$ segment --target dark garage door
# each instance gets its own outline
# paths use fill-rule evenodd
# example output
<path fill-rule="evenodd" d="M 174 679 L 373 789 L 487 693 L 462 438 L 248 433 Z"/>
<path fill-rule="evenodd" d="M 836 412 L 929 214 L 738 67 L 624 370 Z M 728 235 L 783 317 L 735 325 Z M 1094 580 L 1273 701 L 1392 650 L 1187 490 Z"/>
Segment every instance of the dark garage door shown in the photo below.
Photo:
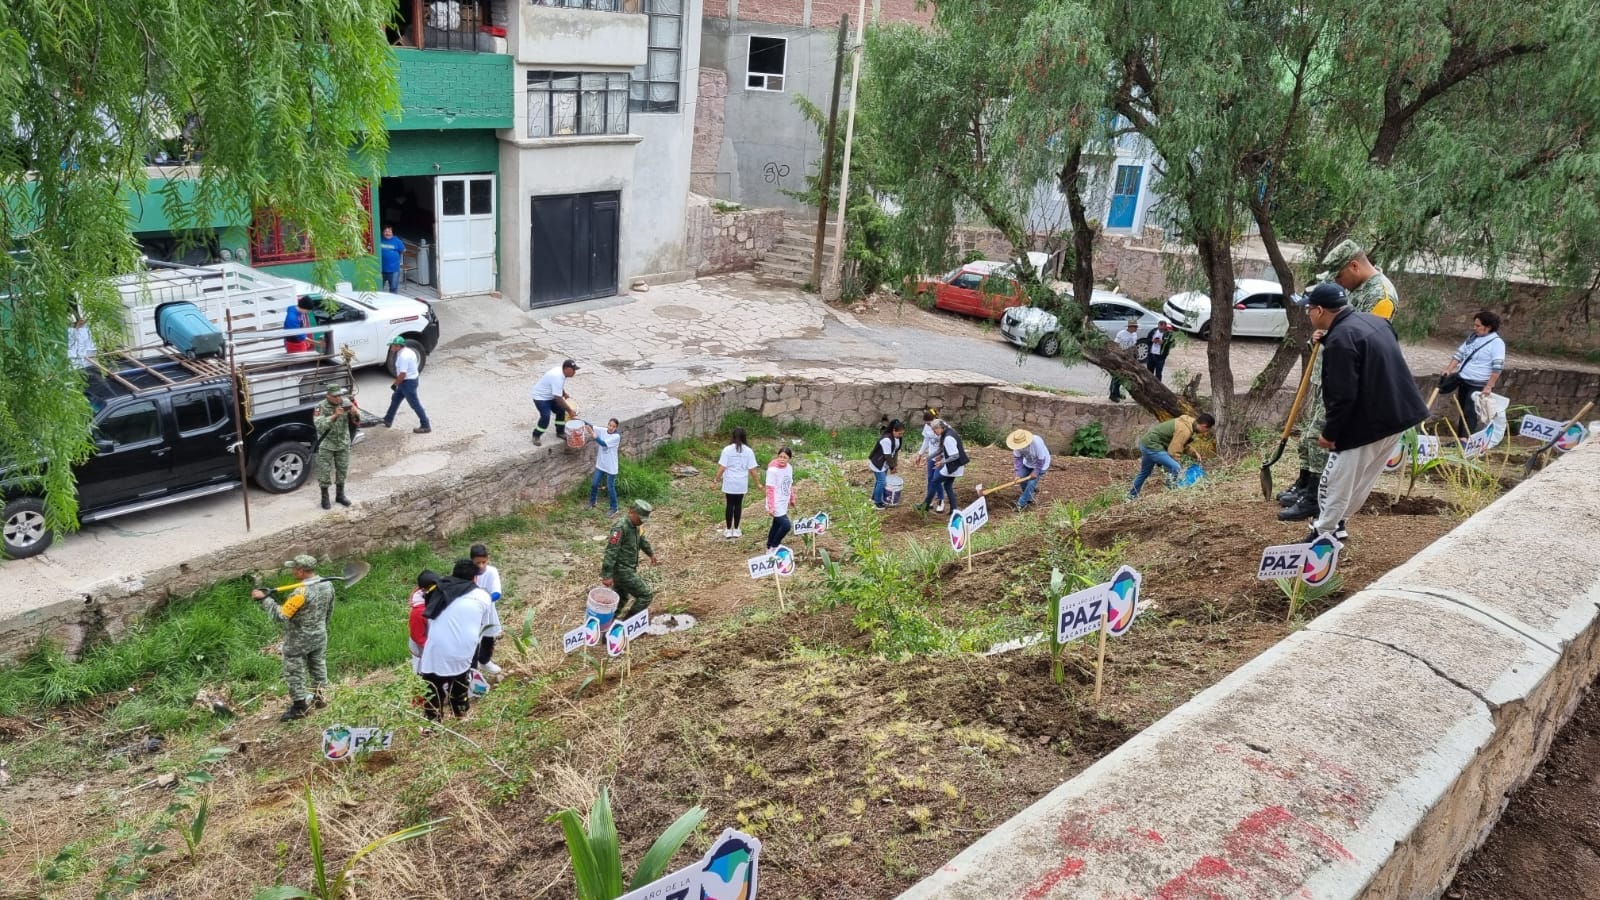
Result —
<path fill-rule="evenodd" d="M 614 295 L 617 291 L 619 196 L 617 191 L 532 198 L 530 308 Z"/>

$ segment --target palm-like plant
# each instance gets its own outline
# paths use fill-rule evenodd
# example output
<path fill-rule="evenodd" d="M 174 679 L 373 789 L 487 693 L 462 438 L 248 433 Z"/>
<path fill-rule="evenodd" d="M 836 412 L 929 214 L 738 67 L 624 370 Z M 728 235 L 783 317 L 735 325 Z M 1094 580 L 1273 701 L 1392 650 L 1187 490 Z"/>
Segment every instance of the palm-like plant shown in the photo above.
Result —
<path fill-rule="evenodd" d="M 615 900 L 624 893 L 620 845 L 607 788 L 602 787 L 590 812 L 586 832 L 578 810 L 567 809 L 554 814 L 548 821 L 559 823 L 563 829 L 576 880 L 578 900 Z M 627 888 L 631 891 L 660 878 L 673 857 L 706 816 L 704 807 L 695 806 L 683 814 L 658 837 L 640 862 Z"/>
<path fill-rule="evenodd" d="M 353 872 L 358 863 L 369 854 L 394 844 L 425 836 L 440 828 L 447 819 L 441 818 L 409 827 L 374 840 L 353 855 L 333 878 L 329 879 L 324 854 L 321 829 L 309 785 L 305 794 L 308 835 L 314 868 L 314 880 L 310 890 L 290 885 L 281 885 L 259 890 L 255 893 L 255 900 L 342 900 L 354 883 Z"/>

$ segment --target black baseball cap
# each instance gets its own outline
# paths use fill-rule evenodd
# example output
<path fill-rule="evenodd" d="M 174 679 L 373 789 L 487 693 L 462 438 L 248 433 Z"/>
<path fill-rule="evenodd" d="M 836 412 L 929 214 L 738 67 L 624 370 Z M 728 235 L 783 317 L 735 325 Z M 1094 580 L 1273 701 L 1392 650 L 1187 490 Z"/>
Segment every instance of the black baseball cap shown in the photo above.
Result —
<path fill-rule="evenodd" d="M 1316 285 L 1308 292 L 1296 298 L 1296 303 L 1302 306 L 1315 306 L 1327 309 L 1337 309 L 1346 306 L 1348 301 L 1348 292 L 1341 286 L 1334 282 L 1325 282 Z"/>
<path fill-rule="evenodd" d="M 569 368 L 576 371 L 581 367 L 572 359 L 565 359 L 562 364 L 562 368 Z"/>

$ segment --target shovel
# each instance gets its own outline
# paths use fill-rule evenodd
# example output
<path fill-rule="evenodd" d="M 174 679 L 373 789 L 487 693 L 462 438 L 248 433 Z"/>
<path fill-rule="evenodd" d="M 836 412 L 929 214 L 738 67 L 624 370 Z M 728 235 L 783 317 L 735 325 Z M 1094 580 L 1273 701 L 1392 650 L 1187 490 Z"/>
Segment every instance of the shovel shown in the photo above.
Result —
<path fill-rule="evenodd" d="M 1595 404 L 1592 400 L 1587 403 L 1571 418 L 1561 425 L 1552 439 L 1536 450 L 1530 455 L 1524 466 L 1524 478 L 1532 474 L 1540 457 L 1554 446 L 1571 426 L 1585 416 Z"/>
<path fill-rule="evenodd" d="M 354 561 L 346 564 L 341 575 L 333 576 L 321 576 L 302 582 L 297 582 L 268 589 L 268 593 L 277 593 L 289 590 L 320 581 L 341 581 L 347 588 L 361 580 L 370 572 L 371 566 L 367 561 Z"/>
<path fill-rule="evenodd" d="M 992 487 L 984 488 L 980 485 L 977 493 L 981 496 L 986 496 L 991 493 L 1030 481 L 1038 476 L 1028 476 L 1020 478 Z"/>
<path fill-rule="evenodd" d="M 1264 499 L 1272 499 L 1273 491 L 1272 466 L 1280 459 L 1298 417 L 1309 386 L 1312 372 L 1320 344 L 1313 344 L 1309 355 L 1305 363 L 1301 380 L 1275 452 L 1263 464 L 1260 471 L 1260 481 Z"/>

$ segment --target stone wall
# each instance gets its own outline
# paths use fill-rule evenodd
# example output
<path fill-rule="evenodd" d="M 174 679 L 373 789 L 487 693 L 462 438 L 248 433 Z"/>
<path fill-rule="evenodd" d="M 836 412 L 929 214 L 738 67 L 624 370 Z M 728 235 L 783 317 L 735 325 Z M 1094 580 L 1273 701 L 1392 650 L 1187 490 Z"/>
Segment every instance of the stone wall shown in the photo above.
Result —
<path fill-rule="evenodd" d="M 691 198 L 686 217 L 686 266 L 700 276 L 751 268 L 777 244 L 784 232 L 784 212 L 777 209 L 754 209 L 718 212 L 703 198 Z"/>
<path fill-rule="evenodd" d="M 1600 452 L 1599 444 L 1582 446 L 1376 581 L 1177 709 L 982 838 L 903 895 L 901 900 L 1102 897 L 1199 897 L 1433 898 L 1442 895 L 1458 866 L 1490 832 L 1510 793 L 1530 776 L 1600 670 Z M 1559 522 L 1566 540 L 1551 541 L 1552 522 Z"/>

